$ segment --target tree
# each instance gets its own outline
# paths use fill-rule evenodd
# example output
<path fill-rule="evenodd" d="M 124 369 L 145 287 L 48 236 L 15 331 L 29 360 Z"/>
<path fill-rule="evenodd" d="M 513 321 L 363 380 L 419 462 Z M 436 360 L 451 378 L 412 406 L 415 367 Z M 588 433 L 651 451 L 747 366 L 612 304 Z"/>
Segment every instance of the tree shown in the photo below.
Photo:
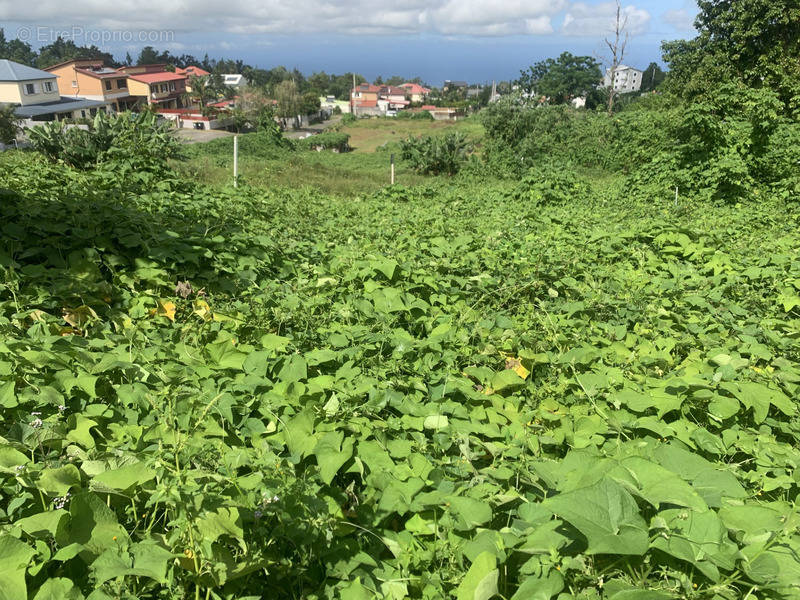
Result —
<path fill-rule="evenodd" d="M 322 106 L 318 94 L 313 91 L 308 91 L 302 95 L 300 110 L 301 114 L 308 115 L 318 112 Z"/>
<path fill-rule="evenodd" d="M 666 73 L 661 69 L 657 63 L 651 62 L 647 69 L 643 72 L 641 90 L 643 92 L 649 92 L 655 90 L 663 82 L 666 77 Z"/>
<path fill-rule="evenodd" d="M 548 97 L 552 103 L 557 104 L 565 103 L 575 97 L 584 95 L 594 88 L 602 78 L 599 64 L 594 58 L 587 56 L 575 56 L 568 52 L 564 52 L 556 59 L 550 58 L 536 63 L 526 71 L 521 71 L 521 77 L 514 83 L 527 93 Z"/>
<path fill-rule="evenodd" d="M 7 105 L 5 106 L 0 106 L 0 143 L 7 144 L 11 144 L 16 138 L 17 134 L 20 130 L 21 119 L 16 116 L 15 111 L 15 107 L 12 105 Z"/>
<path fill-rule="evenodd" d="M 36 52 L 32 50 L 31 45 L 17 39 L 7 41 L 5 37 L 4 30 L 0 27 L 0 59 L 6 59 L 29 66 L 34 66 L 36 59 Z"/>
<path fill-rule="evenodd" d="M 627 21 L 627 17 L 622 17 L 620 0 L 616 0 L 616 10 L 614 36 L 613 42 L 606 38 L 605 42 L 611 53 L 610 57 L 611 65 L 609 72 L 610 79 L 607 110 L 610 117 L 613 113 L 613 108 L 616 97 L 615 82 L 615 78 L 617 70 L 624 60 L 625 52 L 629 38 L 629 34 L 626 30 Z"/>
<path fill-rule="evenodd" d="M 137 65 L 143 65 L 161 63 L 172 63 L 176 62 L 170 54 L 169 51 L 164 51 L 160 53 L 151 46 L 145 46 L 141 51 L 137 60 Z"/>
<path fill-rule="evenodd" d="M 293 80 L 287 79 L 276 86 L 274 95 L 277 102 L 277 114 L 282 120 L 284 128 L 287 128 L 288 119 L 295 119 L 300 112 L 302 99 L 297 89 L 297 86 Z"/>
<path fill-rule="evenodd" d="M 800 4 L 795 0 L 698 0 L 699 13 L 694 23 L 699 35 L 691 40 L 680 40 L 662 43 L 663 60 L 670 66 L 667 84 L 670 90 L 688 99 L 713 97 L 715 90 L 728 81 L 739 82 L 751 88 L 768 87 L 777 92 L 787 114 L 800 110 Z"/>
<path fill-rule="evenodd" d="M 95 46 L 78 46 L 71 40 L 65 40 L 60 36 L 52 43 L 40 48 L 38 57 L 36 59 L 36 67 L 42 69 L 66 61 L 76 59 L 97 59 L 110 66 L 118 66 L 112 54 L 104 52 Z"/>

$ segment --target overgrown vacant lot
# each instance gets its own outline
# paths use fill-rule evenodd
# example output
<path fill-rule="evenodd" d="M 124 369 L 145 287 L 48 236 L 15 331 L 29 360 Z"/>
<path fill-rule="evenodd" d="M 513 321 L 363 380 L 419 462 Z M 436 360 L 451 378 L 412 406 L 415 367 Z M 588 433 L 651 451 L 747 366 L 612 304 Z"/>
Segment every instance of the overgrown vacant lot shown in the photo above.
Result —
<path fill-rule="evenodd" d="M 568 204 L 541 204 L 513 183 L 455 178 L 341 198 L 310 191 L 209 188 L 179 180 L 68 169 L 24 152 L 0 155 L 0 189 L 0 220 L 0 478 L 0 598 L 343 598 L 610 598 L 615 600 L 798 598 L 800 575 L 797 499 L 800 268 L 797 205 L 755 201 L 741 206 L 630 200 L 621 186 Z"/>

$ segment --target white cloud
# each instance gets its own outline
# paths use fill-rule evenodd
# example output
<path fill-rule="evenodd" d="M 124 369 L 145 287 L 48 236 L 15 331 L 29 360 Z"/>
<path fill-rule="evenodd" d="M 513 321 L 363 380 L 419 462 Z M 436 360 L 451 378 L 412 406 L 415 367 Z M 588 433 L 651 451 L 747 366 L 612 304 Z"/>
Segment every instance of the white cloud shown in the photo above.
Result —
<path fill-rule="evenodd" d="M 597 37 L 613 33 L 616 19 L 616 2 L 605 2 L 594 5 L 579 2 L 572 5 L 566 14 L 562 25 L 561 32 L 567 35 L 578 36 L 588 36 Z M 622 7 L 622 14 L 626 24 L 626 31 L 632 35 L 640 34 L 646 31 L 649 26 L 651 16 L 647 10 L 628 5 Z"/>
<path fill-rule="evenodd" d="M 679 31 L 684 32 L 689 32 L 694 31 L 694 17 L 690 15 L 688 10 L 684 9 L 666 11 L 662 16 L 662 20 L 672 26 Z"/>
<path fill-rule="evenodd" d="M 0 2 L 0 20 L 32 24 L 102 28 L 127 31 L 144 30 L 172 30 L 182 32 L 202 32 L 206 31 L 253 34 L 339 33 L 346 34 L 379 34 L 428 33 L 460 36 L 539 35 L 553 33 L 552 18 L 569 7 L 569 0 L 411 0 L 392 6 L 382 6 L 371 0 L 231 0 L 222 3 L 217 0 L 142 0 L 128 3 L 108 4 L 107 0 L 75 0 L 67 4 L 60 0 L 42 0 L 28 5 L 18 2 Z"/>

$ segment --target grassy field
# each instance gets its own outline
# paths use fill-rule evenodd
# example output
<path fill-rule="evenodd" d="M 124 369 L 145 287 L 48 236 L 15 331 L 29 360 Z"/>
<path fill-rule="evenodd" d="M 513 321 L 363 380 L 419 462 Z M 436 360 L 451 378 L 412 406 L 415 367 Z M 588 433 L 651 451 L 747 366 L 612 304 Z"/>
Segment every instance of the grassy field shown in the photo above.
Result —
<path fill-rule="evenodd" d="M 247 134 L 241 137 L 239 168 L 241 181 L 257 187 L 311 188 L 322 192 L 343 195 L 372 193 L 390 183 L 390 154 L 396 154 L 396 182 L 408 186 L 418 185 L 430 179 L 416 174 L 399 160 L 397 142 L 410 136 L 429 135 L 440 135 L 450 131 L 461 131 L 477 144 L 483 136 L 483 127 L 472 119 L 455 122 L 438 122 L 377 118 L 360 120 L 353 124 L 343 127 L 341 131 L 348 134 L 353 151 L 345 154 L 336 154 L 329 152 L 294 152 L 255 146 L 249 150 L 245 138 L 256 134 Z M 194 144 L 187 149 L 189 161 L 175 161 L 175 168 L 182 174 L 198 181 L 215 185 L 223 185 L 232 181 L 232 138 L 227 138 L 206 143 Z"/>

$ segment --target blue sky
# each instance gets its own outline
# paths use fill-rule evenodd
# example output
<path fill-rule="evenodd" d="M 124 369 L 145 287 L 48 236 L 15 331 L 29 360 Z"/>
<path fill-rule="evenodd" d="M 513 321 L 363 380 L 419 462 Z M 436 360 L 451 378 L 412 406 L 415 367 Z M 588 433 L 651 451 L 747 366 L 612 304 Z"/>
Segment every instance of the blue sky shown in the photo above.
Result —
<path fill-rule="evenodd" d="M 125 5 L 94 0 L 40 0 L 36 3 L 0 2 L 0 23 L 9 38 L 17 34 L 36 47 L 48 43 L 59 34 L 81 44 L 94 44 L 120 58 L 128 51 L 135 57 L 144 45 L 201 56 L 240 58 L 253 65 L 265 68 L 281 65 L 308 73 L 321 70 L 338 73 L 354 70 L 371 79 L 378 75 L 419 76 L 436 86 L 446 79 L 463 79 L 472 82 L 513 79 L 532 62 L 567 51 L 603 59 L 607 51 L 602 40 L 610 33 L 616 4 L 607 0 L 407 0 L 395 7 L 366 0 L 227 0 L 223 2 L 207 0 L 140 0 Z M 661 40 L 693 37 L 692 20 L 697 11 L 695 0 L 633 0 L 622 4 L 631 36 L 625 62 L 642 69 L 652 61 L 659 61 Z"/>

